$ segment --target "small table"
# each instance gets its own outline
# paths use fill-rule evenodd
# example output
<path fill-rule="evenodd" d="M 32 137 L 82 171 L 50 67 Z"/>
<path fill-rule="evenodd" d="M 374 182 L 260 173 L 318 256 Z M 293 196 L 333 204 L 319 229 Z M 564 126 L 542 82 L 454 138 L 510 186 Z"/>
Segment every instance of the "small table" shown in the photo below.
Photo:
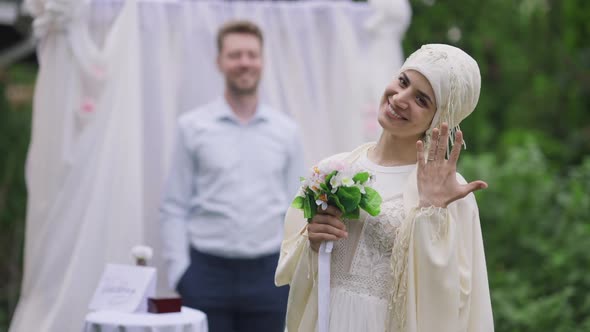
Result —
<path fill-rule="evenodd" d="M 156 314 L 148 313 L 128 313 L 109 311 L 98 311 L 89 313 L 85 319 L 83 332 L 208 332 L 208 328 L 206 315 L 200 311 L 186 307 L 182 307 L 181 312 Z"/>

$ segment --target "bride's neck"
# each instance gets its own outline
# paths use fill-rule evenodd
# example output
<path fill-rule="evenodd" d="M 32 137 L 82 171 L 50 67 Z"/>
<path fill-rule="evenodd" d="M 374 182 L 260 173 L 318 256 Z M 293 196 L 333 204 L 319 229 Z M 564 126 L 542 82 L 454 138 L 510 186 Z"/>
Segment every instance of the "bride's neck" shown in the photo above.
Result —
<path fill-rule="evenodd" d="M 368 152 L 368 159 L 375 163 L 382 166 L 397 166 L 417 163 L 417 156 L 416 143 L 419 138 L 406 138 L 396 137 L 387 133 L 383 133 L 380 137 L 375 147 Z"/>

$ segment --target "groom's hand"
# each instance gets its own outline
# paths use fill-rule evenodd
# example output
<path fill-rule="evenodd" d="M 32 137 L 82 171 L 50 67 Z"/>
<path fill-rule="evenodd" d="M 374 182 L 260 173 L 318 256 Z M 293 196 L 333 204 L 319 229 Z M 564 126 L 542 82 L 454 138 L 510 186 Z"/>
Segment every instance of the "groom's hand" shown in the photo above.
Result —
<path fill-rule="evenodd" d="M 348 236 L 344 223 L 340 219 L 342 212 L 337 207 L 329 206 L 326 210 L 322 210 L 321 207 L 318 208 L 317 213 L 311 220 L 307 227 L 308 232 L 308 236 L 312 250 L 317 252 L 320 246 L 323 241 L 334 241 Z"/>

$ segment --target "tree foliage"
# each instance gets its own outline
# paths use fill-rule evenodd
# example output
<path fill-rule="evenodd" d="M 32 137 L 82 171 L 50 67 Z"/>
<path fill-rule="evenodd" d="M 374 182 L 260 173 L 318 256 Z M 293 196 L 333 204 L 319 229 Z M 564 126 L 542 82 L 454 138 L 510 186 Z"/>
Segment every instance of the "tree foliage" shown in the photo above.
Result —
<path fill-rule="evenodd" d="M 22 250 L 23 246 L 26 203 L 26 191 L 24 177 L 24 167 L 30 134 L 31 118 L 31 105 L 29 101 L 22 104 L 10 104 L 7 99 L 7 87 L 22 84 L 32 84 L 35 74 L 35 67 L 17 66 L 0 76 L 0 131 L 2 135 L 0 142 L 0 272 L 1 279 L 0 284 L 0 331 L 4 331 L 7 327 L 10 318 L 18 300 L 22 271 Z"/>
<path fill-rule="evenodd" d="M 492 153 L 464 156 L 460 165 L 464 175 L 469 179 L 484 178 L 489 184 L 489 188 L 478 195 L 492 300 L 497 331 L 590 331 L 590 276 L 585 272 L 590 263 L 590 224 L 590 157 L 586 157 L 580 165 L 571 167 L 563 175 L 554 171 L 533 138 L 522 144 L 508 146 L 504 158 Z"/>

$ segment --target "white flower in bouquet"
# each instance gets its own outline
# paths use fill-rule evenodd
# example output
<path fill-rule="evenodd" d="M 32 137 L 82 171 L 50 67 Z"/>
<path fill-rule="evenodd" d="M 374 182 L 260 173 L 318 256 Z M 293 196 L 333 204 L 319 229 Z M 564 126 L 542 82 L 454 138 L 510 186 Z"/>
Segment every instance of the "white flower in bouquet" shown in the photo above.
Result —
<path fill-rule="evenodd" d="M 353 179 L 354 174 L 348 171 L 339 171 L 337 174 L 331 177 L 330 182 L 332 188 L 331 192 L 334 193 L 338 190 L 338 188 L 342 186 L 347 187 L 351 187 L 355 185 L 355 181 Z"/>

